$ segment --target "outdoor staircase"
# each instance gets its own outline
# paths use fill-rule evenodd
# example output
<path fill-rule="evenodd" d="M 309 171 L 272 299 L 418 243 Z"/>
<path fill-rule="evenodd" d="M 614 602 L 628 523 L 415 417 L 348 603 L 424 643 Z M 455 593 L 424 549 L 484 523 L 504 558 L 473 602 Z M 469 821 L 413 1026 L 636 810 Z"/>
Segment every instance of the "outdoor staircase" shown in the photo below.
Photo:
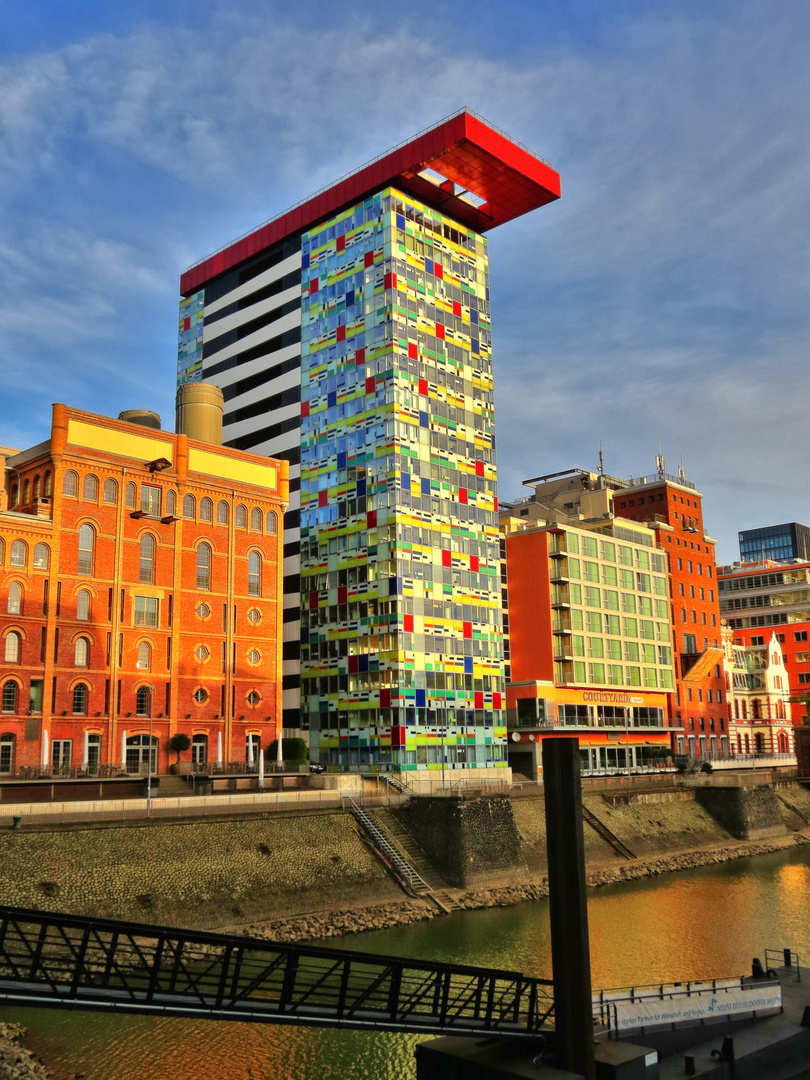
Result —
<path fill-rule="evenodd" d="M 171 798 L 186 797 L 192 795 L 194 792 L 184 776 L 171 774 L 160 774 L 160 783 L 153 790 L 153 798 Z"/>
<path fill-rule="evenodd" d="M 810 820 L 805 813 L 785 798 L 776 790 L 776 795 L 778 800 L 783 803 L 784 806 L 798 817 L 806 824 L 810 824 Z"/>
<path fill-rule="evenodd" d="M 614 849 L 620 857 L 627 859 L 635 859 L 636 855 L 613 833 L 608 829 L 606 825 L 589 810 L 583 804 L 582 808 L 583 820 L 594 829 L 594 831 Z"/>
<path fill-rule="evenodd" d="M 458 906 L 452 898 L 443 892 L 435 892 L 428 881 L 424 879 L 408 855 L 397 844 L 389 833 L 387 828 L 389 818 L 384 825 L 377 814 L 370 813 L 351 799 L 351 806 L 355 821 L 360 825 L 375 849 L 390 868 L 402 888 L 412 896 L 417 896 L 421 900 L 430 900 L 446 914 Z M 422 858 L 418 861 L 423 865 L 427 863 L 422 852 Z"/>
<path fill-rule="evenodd" d="M 387 836 L 392 843 L 415 869 L 431 891 L 431 897 L 442 910 L 462 910 L 453 893 L 458 892 L 450 888 L 418 842 L 404 826 L 394 811 L 390 809 L 377 807 L 372 814 L 378 826 Z"/>
<path fill-rule="evenodd" d="M 400 794 L 406 794 L 406 786 L 398 775 L 388 772 L 383 772 L 378 774 L 378 778 L 387 784 L 393 790 Z"/>

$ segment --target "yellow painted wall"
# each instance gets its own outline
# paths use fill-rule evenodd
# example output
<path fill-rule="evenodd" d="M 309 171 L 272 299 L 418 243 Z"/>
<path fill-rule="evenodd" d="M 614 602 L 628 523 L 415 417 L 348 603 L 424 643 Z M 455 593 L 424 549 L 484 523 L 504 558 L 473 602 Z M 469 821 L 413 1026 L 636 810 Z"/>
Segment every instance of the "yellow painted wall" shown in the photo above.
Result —
<path fill-rule="evenodd" d="M 224 455 L 189 447 L 189 470 L 242 483 L 247 483 L 275 490 L 278 488 L 277 467 L 253 462 L 241 461 Z"/>
<path fill-rule="evenodd" d="M 113 454 L 139 459 L 145 463 L 163 457 L 172 462 L 174 461 L 174 449 L 173 442 L 93 424 L 71 418 L 68 423 L 68 442 L 75 445 Z"/>

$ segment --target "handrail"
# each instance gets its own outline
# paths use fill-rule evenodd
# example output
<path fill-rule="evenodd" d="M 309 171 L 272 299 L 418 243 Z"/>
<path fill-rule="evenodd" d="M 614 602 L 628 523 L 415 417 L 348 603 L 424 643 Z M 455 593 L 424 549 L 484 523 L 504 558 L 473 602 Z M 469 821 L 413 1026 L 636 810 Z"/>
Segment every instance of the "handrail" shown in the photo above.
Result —
<path fill-rule="evenodd" d="M 144 924 L 82 917 L 2 906 L 0 910 L 0 1003 L 116 1012 L 426 1033 L 535 1039 L 549 1028 L 554 1008 L 551 981 L 502 970 L 418 960 Z"/>

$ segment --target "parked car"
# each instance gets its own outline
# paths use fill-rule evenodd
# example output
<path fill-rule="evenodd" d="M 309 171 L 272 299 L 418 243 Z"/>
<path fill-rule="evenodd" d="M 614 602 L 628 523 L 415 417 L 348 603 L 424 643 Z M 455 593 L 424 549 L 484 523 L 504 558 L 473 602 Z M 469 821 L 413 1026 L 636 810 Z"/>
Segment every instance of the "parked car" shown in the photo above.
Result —
<path fill-rule="evenodd" d="M 309 772 L 319 774 L 325 772 L 325 766 L 317 763 L 309 763 Z"/>

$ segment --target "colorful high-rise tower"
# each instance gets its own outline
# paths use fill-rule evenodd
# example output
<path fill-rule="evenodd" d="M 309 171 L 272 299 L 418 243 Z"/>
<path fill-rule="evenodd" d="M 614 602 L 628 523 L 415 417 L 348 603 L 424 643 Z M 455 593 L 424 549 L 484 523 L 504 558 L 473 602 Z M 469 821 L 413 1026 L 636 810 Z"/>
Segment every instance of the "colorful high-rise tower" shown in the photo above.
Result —
<path fill-rule="evenodd" d="M 506 767 L 488 253 L 484 232 L 559 197 L 559 177 L 548 165 L 468 112 L 462 111 L 202 262 L 182 276 L 178 382 L 200 379 L 223 387 L 225 443 L 290 461 L 290 509 L 285 519 L 284 726 L 309 732 L 312 758 L 333 768 L 496 769 Z"/>

